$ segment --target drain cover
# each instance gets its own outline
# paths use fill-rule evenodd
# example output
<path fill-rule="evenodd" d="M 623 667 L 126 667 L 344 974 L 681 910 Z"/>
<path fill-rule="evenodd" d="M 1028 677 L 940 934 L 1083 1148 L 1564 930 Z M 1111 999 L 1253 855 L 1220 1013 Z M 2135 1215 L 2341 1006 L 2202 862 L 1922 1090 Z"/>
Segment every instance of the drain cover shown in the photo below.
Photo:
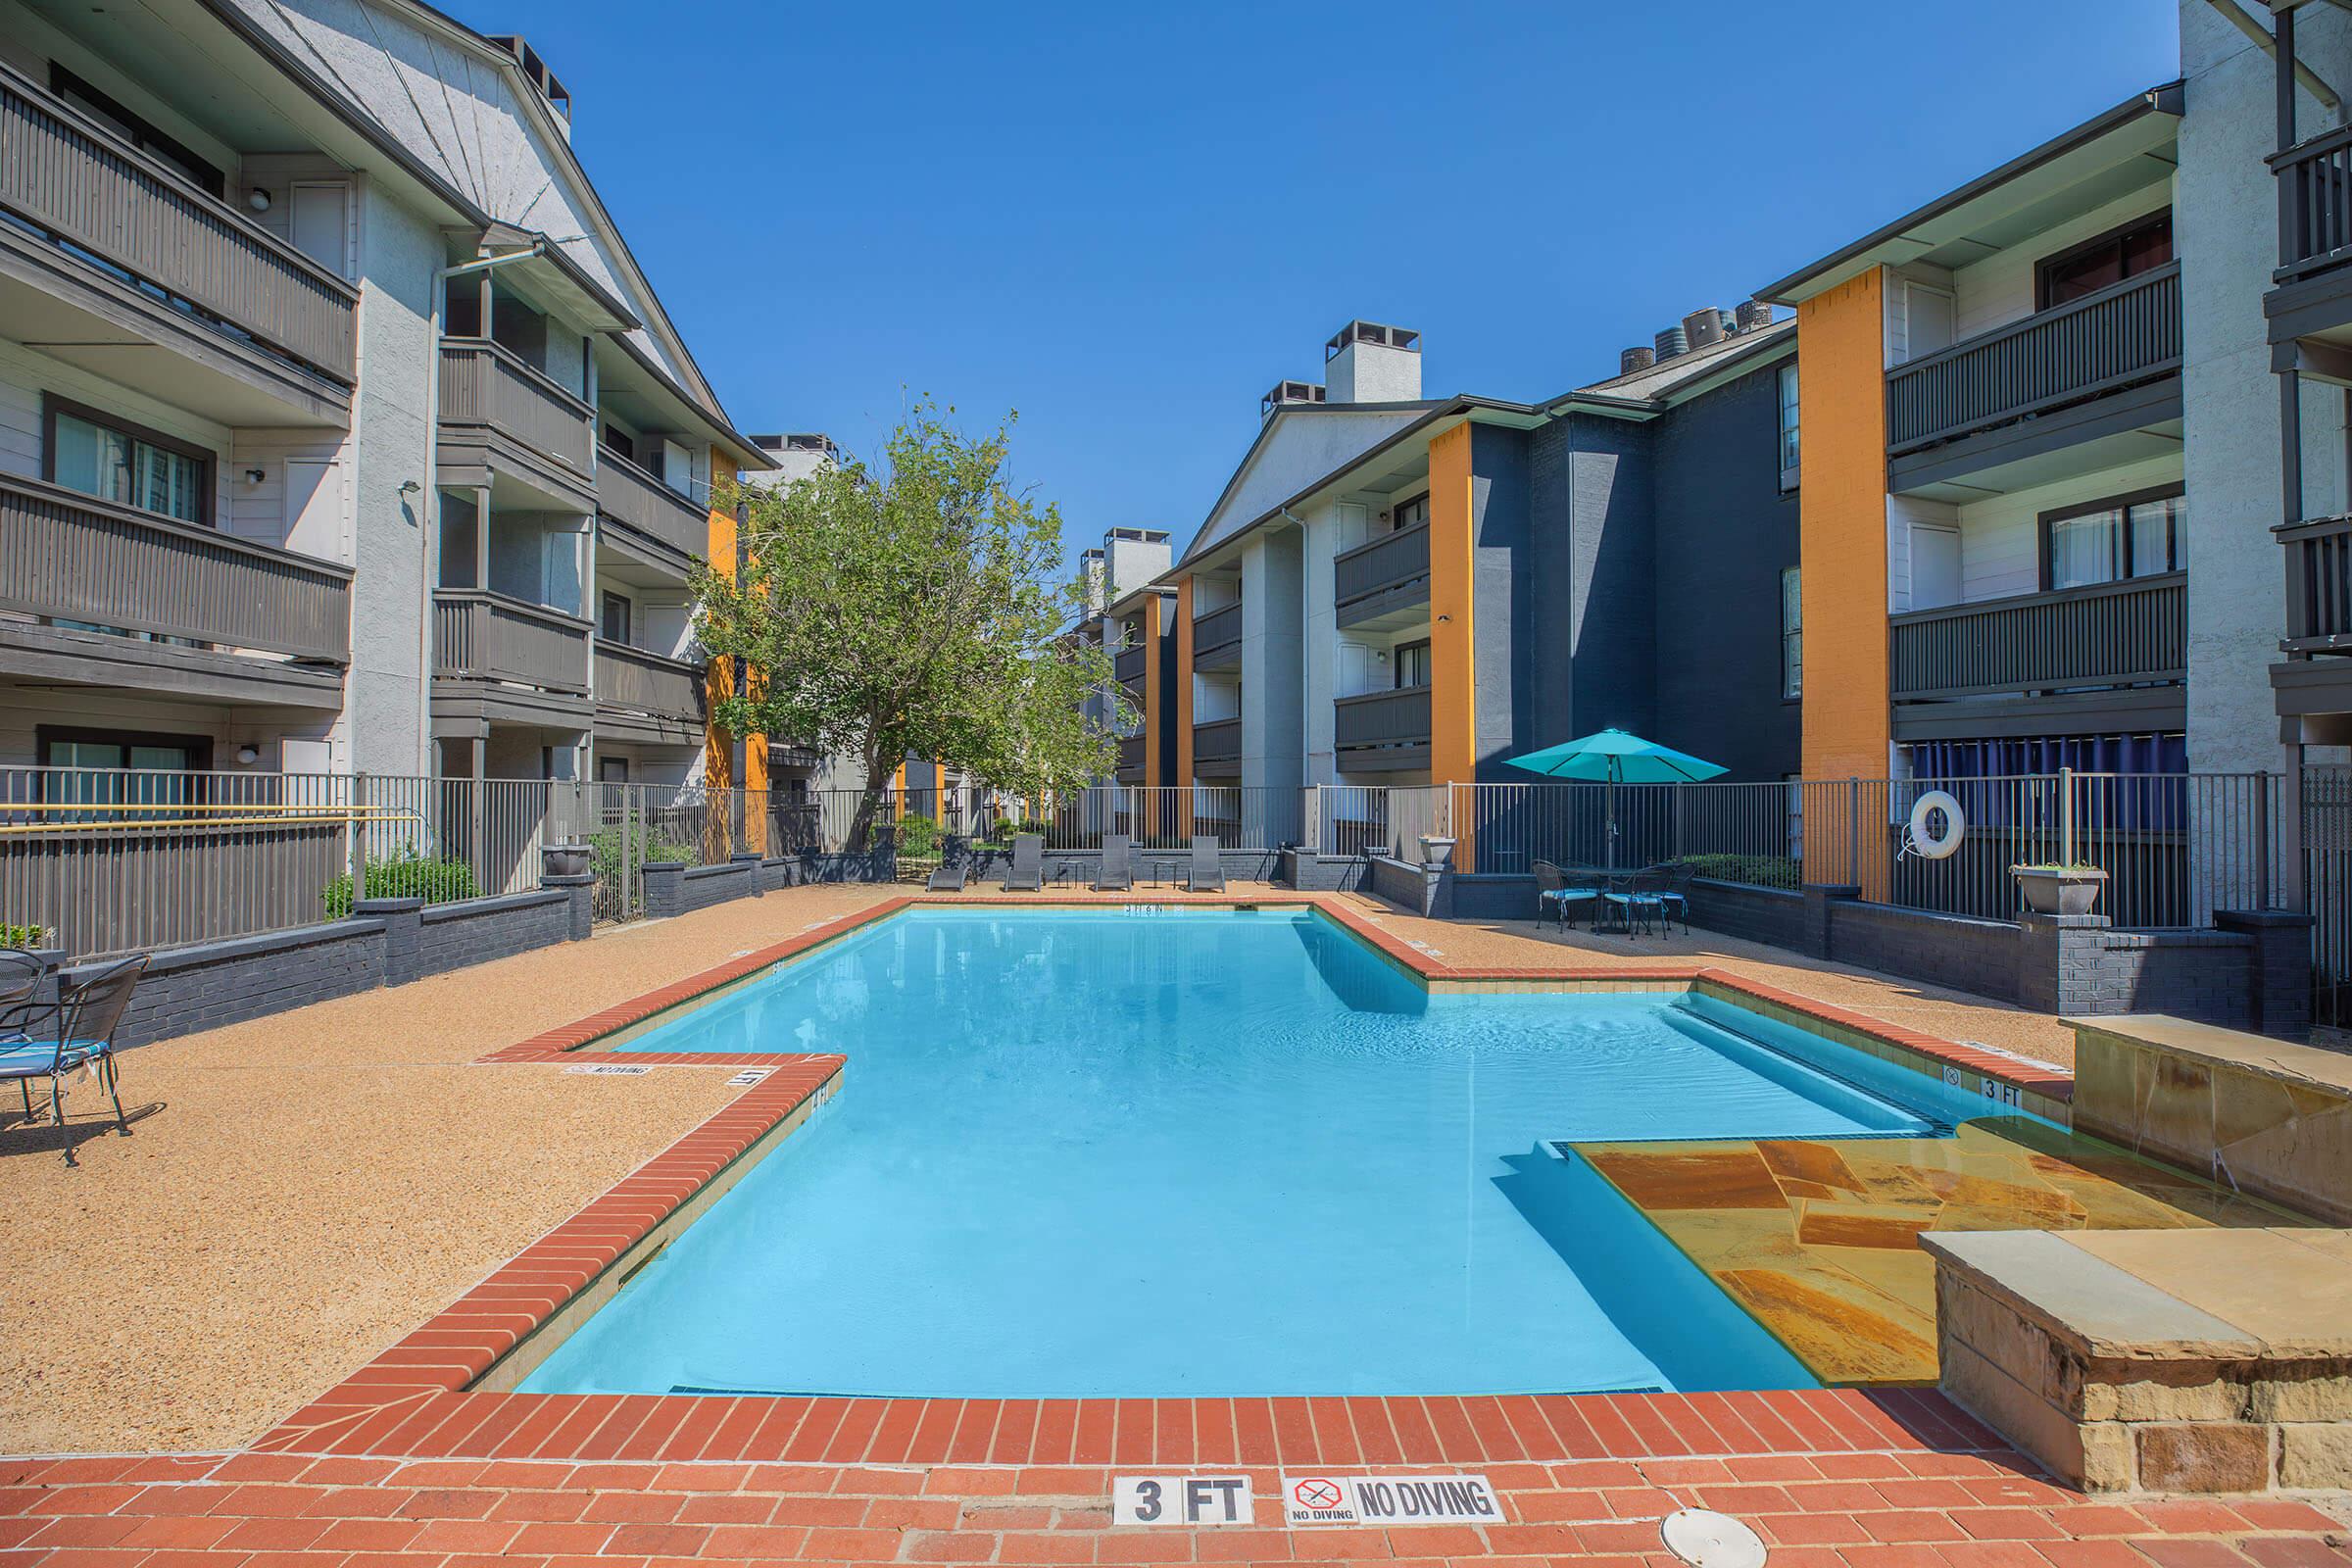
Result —
<path fill-rule="evenodd" d="M 1667 1516 L 1660 1525 L 1664 1544 L 1681 1560 L 1697 1568 L 1762 1568 L 1767 1550 L 1754 1531 L 1740 1520 L 1709 1510 L 1684 1509 Z"/>

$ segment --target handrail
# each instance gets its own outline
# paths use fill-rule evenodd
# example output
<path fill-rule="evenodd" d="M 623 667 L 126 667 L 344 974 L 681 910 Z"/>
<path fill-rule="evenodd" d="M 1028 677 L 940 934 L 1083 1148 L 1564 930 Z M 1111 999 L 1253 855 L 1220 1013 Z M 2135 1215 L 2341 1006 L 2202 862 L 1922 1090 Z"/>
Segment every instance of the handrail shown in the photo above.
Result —
<path fill-rule="evenodd" d="M 435 588 L 432 596 L 436 601 L 457 602 L 481 602 L 496 605 L 566 631 L 591 631 L 594 623 L 584 617 L 551 607 L 516 598 L 495 590 L 480 588 Z"/>
<path fill-rule="evenodd" d="M 14 489 L 52 503 L 74 507 L 184 541 L 246 556 L 269 564 L 295 567 L 348 583 L 357 575 L 355 566 L 262 542 L 142 509 L 134 508 L 48 481 L 0 472 L 0 493 Z"/>
<path fill-rule="evenodd" d="M 593 418 L 597 413 L 594 407 L 511 349 L 489 337 L 454 335 L 444 335 L 441 344 L 443 351 L 483 352 L 520 373 L 572 410 L 583 419 Z"/>
<path fill-rule="evenodd" d="M 703 665 L 633 645 L 609 639 L 599 634 L 593 639 L 598 652 L 655 667 L 696 677 L 705 673 Z"/>

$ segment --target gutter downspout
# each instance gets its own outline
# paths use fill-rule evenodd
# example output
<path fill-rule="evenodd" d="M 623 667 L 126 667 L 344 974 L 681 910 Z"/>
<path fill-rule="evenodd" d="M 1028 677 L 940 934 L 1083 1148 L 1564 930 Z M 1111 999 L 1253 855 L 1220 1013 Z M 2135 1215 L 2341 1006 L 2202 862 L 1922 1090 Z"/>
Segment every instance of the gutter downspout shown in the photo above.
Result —
<path fill-rule="evenodd" d="M 454 277 L 490 270 L 506 263 L 536 258 L 544 253 L 548 243 L 541 237 L 525 249 L 505 252 L 440 268 L 435 270 L 428 303 L 428 332 L 424 416 L 427 473 L 419 521 L 420 600 L 418 678 L 422 739 L 420 774 L 435 777 L 430 710 L 433 673 L 433 595 L 438 578 L 435 551 L 440 529 L 440 508 L 437 467 L 440 344 L 442 340 L 447 282 Z M 477 520 L 486 528 L 487 517 Z"/>

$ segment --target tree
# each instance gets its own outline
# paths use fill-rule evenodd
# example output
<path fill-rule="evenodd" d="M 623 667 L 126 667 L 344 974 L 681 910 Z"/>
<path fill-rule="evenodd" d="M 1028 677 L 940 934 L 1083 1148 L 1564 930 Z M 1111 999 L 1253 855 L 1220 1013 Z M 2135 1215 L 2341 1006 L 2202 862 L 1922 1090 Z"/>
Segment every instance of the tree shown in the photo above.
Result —
<path fill-rule="evenodd" d="M 907 755 L 935 759 L 991 786 L 1024 794 L 1080 788 L 1115 765 L 1115 733 L 1085 716 L 1088 696 L 1117 689 L 1107 655 L 1060 634 L 1082 600 L 1079 587 L 1059 581 L 1060 516 L 1013 483 L 1008 470 L 1010 417 L 977 441 L 946 422 L 955 412 L 923 399 L 886 442 L 881 466 L 831 466 L 779 490 L 740 488 L 721 503 L 740 505 L 739 563 L 732 575 L 701 564 L 693 574 L 697 637 L 708 655 L 732 661 L 740 676 L 712 708 L 712 719 L 731 733 L 778 736 L 860 761 L 864 784 L 847 840 L 853 854 L 864 850 L 875 810 L 896 768 Z"/>

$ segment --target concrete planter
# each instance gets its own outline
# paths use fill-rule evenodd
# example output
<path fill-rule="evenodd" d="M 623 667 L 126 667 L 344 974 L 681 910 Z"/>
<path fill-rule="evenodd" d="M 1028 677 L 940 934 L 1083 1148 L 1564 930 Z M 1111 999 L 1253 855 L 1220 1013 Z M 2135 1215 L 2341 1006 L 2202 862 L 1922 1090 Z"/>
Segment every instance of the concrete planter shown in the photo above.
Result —
<path fill-rule="evenodd" d="M 548 844 L 542 847 L 542 876 L 570 877 L 589 874 L 592 869 L 592 851 L 588 844 L 575 842 Z"/>
<path fill-rule="evenodd" d="M 2012 865 L 2028 909 L 2037 914 L 2083 915 L 2090 912 L 2107 879 L 2107 873 L 2097 868 L 2066 868 Z"/>
<path fill-rule="evenodd" d="M 1451 837 L 1424 835 L 1419 840 L 1422 852 L 1422 862 L 1425 867 L 1440 869 L 1450 867 L 1453 854 L 1457 841 Z"/>

